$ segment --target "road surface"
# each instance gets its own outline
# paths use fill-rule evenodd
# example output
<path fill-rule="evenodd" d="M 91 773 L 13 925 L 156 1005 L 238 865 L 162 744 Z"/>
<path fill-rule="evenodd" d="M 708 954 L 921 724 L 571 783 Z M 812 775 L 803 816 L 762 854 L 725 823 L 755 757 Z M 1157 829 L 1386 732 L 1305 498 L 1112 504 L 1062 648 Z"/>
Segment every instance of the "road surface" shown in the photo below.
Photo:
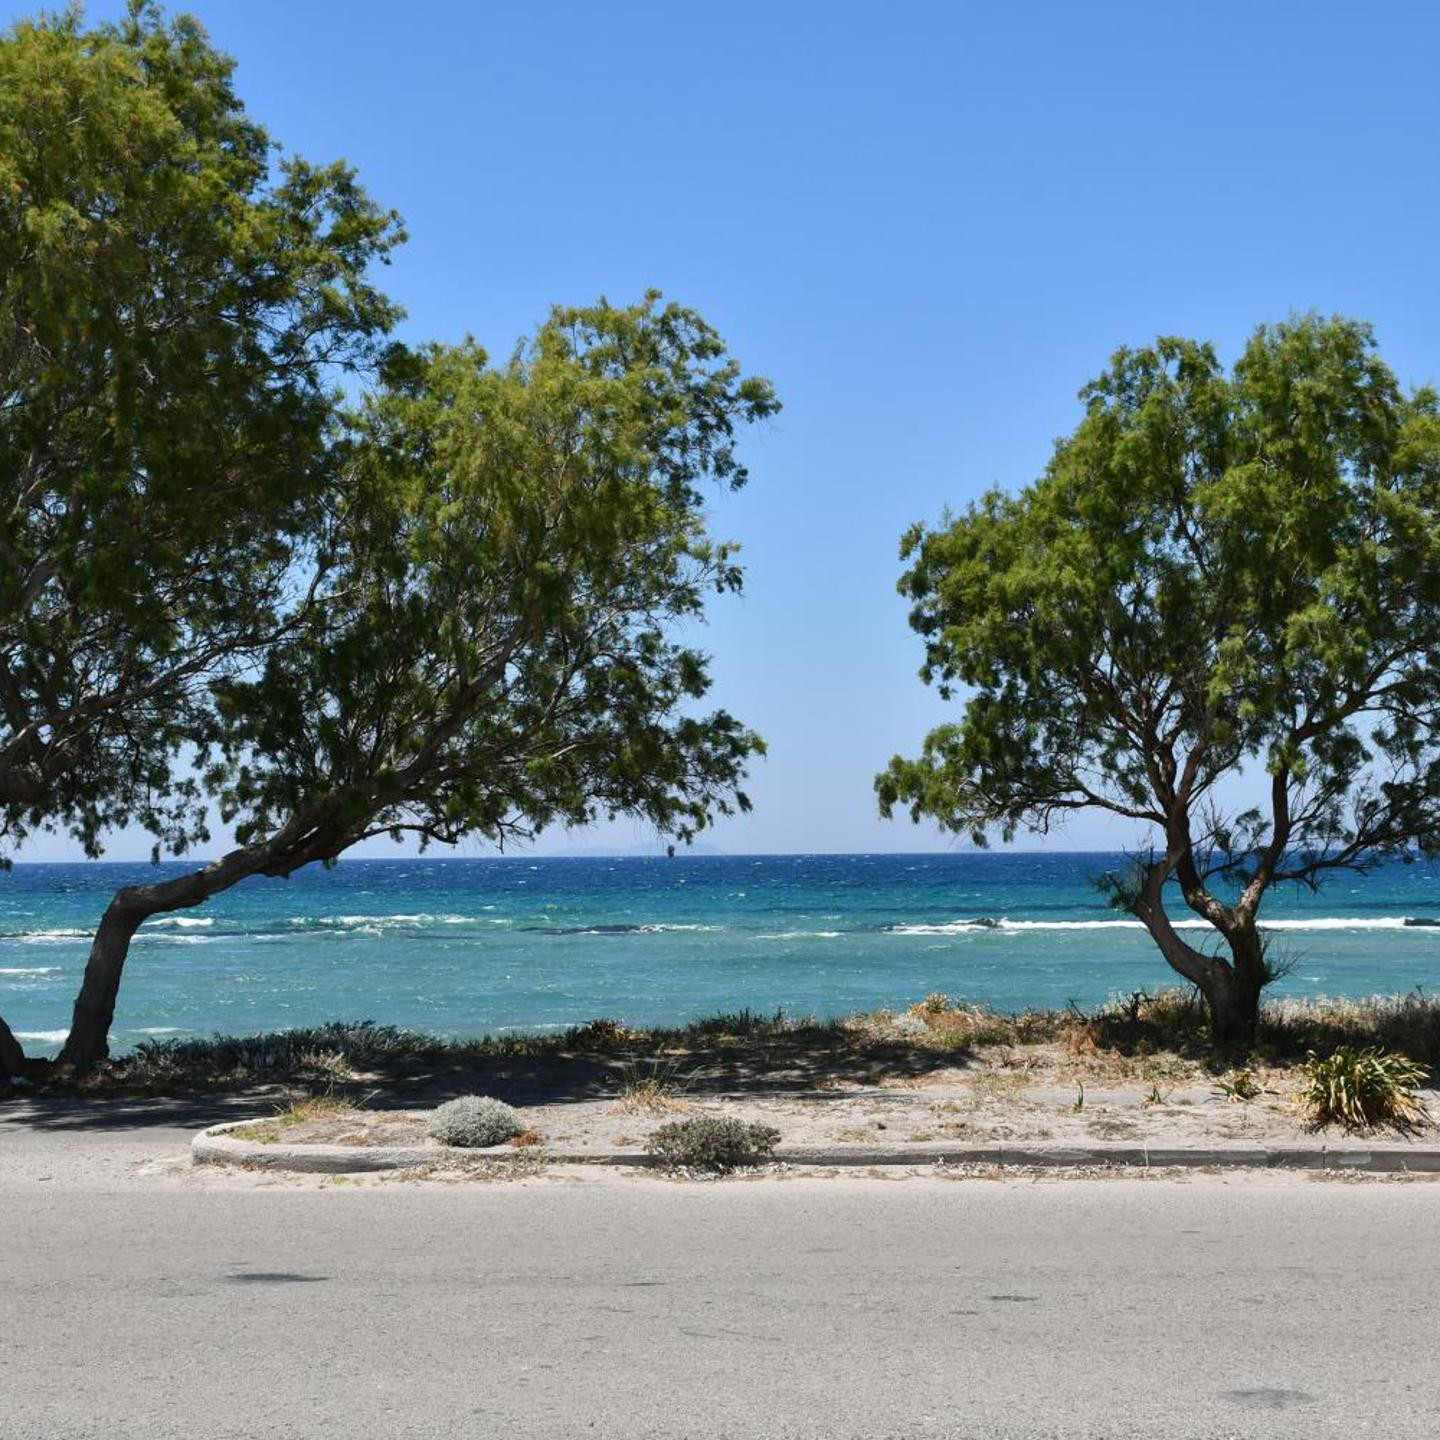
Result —
<path fill-rule="evenodd" d="M 189 1130 L 174 1118 L 135 1117 L 119 1129 L 50 1115 L 39 1127 L 0 1113 L 0 1438 L 10 1440 L 308 1437 L 825 1437 L 1183 1437 L 1187 1439 L 1433 1435 L 1440 1415 L 1440 1183 L 1259 1175 L 1159 1180 L 775 1178 L 704 1184 L 607 1175 L 486 1184 L 281 1182 L 174 1169 Z"/>

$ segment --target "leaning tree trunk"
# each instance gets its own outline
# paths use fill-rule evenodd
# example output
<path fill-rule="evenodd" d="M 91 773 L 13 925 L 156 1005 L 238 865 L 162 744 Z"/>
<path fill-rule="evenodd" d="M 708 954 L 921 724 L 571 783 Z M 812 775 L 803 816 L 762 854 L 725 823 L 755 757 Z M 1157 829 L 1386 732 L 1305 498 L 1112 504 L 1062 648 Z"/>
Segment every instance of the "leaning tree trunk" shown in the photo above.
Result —
<path fill-rule="evenodd" d="M 23 1077 L 26 1059 L 23 1050 L 7 1023 L 0 1016 L 0 1082 L 12 1078 Z"/>
<path fill-rule="evenodd" d="M 125 887 L 116 892 L 94 937 L 81 986 L 74 1007 L 71 1029 L 57 1063 L 84 1066 L 108 1059 L 108 1036 L 131 940 L 144 921 L 157 914 L 193 907 L 253 875 L 284 876 L 313 861 L 332 858 L 366 833 L 354 824 L 334 823 L 330 814 L 341 807 L 334 798 L 299 812 L 268 840 L 239 848 L 194 872 L 150 885 Z"/>
<path fill-rule="evenodd" d="M 74 1007 L 70 1032 L 58 1058 L 59 1064 L 86 1065 L 98 1063 L 108 1058 L 108 1036 L 114 1013 L 120 982 L 131 941 L 137 929 L 151 911 L 130 902 L 122 890 L 111 901 L 94 936 L 83 979 Z"/>

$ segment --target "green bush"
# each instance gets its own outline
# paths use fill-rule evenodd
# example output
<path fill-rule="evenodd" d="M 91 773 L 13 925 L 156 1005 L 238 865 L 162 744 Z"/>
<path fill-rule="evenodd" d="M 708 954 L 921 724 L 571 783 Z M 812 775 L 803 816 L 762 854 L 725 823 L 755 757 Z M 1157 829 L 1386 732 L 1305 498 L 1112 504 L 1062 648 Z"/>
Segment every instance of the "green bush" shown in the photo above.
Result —
<path fill-rule="evenodd" d="M 492 1097 L 471 1095 L 460 1097 L 439 1106 L 432 1114 L 428 1128 L 429 1135 L 444 1145 L 471 1148 L 497 1145 L 522 1132 L 524 1124 L 517 1112 L 509 1105 Z"/>
<path fill-rule="evenodd" d="M 1429 1119 L 1427 1109 L 1414 1091 L 1428 1077 L 1424 1067 L 1404 1056 L 1387 1054 L 1375 1045 L 1359 1050 L 1344 1045 L 1323 1059 L 1310 1052 L 1304 1065 L 1306 1082 L 1300 1098 L 1311 1123 L 1317 1127 L 1336 1122 L 1351 1128 L 1366 1128 L 1385 1124 L 1407 1129 L 1422 1127 Z"/>
<path fill-rule="evenodd" d="M 770 1126 L 746 1123 L 734 1118 L 702 1115 L 688 1120 L 669 1123 L 654 1131 L 647 1144 L 647 1152 L 659 1156 L 668 1167 L 726 1174 L 738 1166 L 755 1164 L 771 1155 L 781 1135 Z"/>

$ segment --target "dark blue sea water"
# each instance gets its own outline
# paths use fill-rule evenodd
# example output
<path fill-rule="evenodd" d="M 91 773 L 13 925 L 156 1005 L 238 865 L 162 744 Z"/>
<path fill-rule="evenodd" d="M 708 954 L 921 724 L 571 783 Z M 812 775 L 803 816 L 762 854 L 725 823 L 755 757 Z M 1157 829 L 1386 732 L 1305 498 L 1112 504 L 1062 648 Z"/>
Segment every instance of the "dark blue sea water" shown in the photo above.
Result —
<path fill-rule="evenodd" d="M 1174 981 L 1143 930 L 1109 911 L 1091 882 L 1121 859 L 1110 854 L 955 854 L 941 855 L 349 861 L 282 881 L 252 880 L 199 909 L 149 922 L 136 936 L 113 1033 L 119 1048 L 149 1036 L 244 1032 L 362 1016 L 450 1035 L 563 1027 L 602 1015 L 637 1024 L 676 1022 L 735 1007 L 828 1015 L 905 1003 L 936 990 L 1003 1008 L 1095 1002 Z M 1418 863 L 1336 880 L 1316 895 L 1290 890 L 1266 902 L 1275 952 L 1295 964 L 1277 993 L 1337 996 L 1401 991 L 1440 983 L 1440 928 L 1405 926 L 1405 918 L 1440 919 L 1440 865 Z M 92 929 L 116 885 L 156 879 L 149 865 L 20 865 L 0 878 L 0 1011 L 34 1054 L 52 1053 L 64 1031 Z"/>

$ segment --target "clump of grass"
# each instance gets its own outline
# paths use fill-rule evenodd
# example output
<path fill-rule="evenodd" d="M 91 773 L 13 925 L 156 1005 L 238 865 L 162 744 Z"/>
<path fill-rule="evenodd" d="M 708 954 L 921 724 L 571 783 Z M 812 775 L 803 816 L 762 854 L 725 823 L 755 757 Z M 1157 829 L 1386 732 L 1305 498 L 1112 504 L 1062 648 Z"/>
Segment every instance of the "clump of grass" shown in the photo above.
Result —
<path fill-rule="evenodd" d="M 738 1167 L 757 1164 L 771 1155 L 781 1136 L 773 1127 L 744 1122 L 732 1117 L 700 1116 L 689 1120 L 672 1122 L 660 1127 L 649 1138 L 646 1151 L 661 1158 L 668 1167 L 708 1173 L 728 1173 Z"/>
<path fill-rule="evenodd" d="M 432 1138 L 447 1146 L 469 1148 L 482 1148 L 500 1144 L 523 1132 L 525 1127 L 517 1111 L 507 1104 L 492 1097 L 471 1095 L 459 1097 L 440 1106 L 433 1112 L 427 1128 Z"/>
<path fill-rule="evenodd" d="M 241 1138 L 263 1144 L 277 1144 L 289 1130 L 310 1121 L 355 1116 L 362 1113 L 359 1107 L 334 1097 L 322 1095 L 298 1100 L 292 1103 L 272 1117 L 240 1128 L 235 1133 Z"/>
<path fill-rule="evenodd" d="M 1420 1128 L 1429 1121 L 1428 1110 L 1415 1092 L 1428 1076 L 1424 1067 L 1404 1056 L 1388 1054 L 1374 1045 L 1361 1050 L 1345 1046 L 1322 1058 L 1312 1053 L 1305 1062 L 1305 1084 L 1300 1097 L 1308 1119 L 1316 1128 L 1336 1122 L 1353 1129 L 1390 1125 L 1403 1130 Z"/>
<path fill-rule="evenodd" d="M 927 1029 L 914 1035 L 915 1041 L 928 1047 L 949 1050 L 985 1045 L 1011 1044 L 1017 1041 L 1018 1033 L 1012 1020 L 979 1005 L 968 1005 L 935 991 L 920 1001 L 911 1004 L 904 1013 L 912 1021 L 921 1020 Z M 896 1024 L 887 1011 L 874 1016 L 876 1027 L 883 1032 Z"/>
<path fill-rule="evenodd" d="M 622 1081 L 619 1095 L 611 1109 L 616 1114 L 658 1114 L 685 1111 L 692 1108 L 683 1095 L 687 1082 L 677 1061 L 664 1062 L 652 1059 L 646 1062 L 632 1062 L 622 1067 Z"/>

